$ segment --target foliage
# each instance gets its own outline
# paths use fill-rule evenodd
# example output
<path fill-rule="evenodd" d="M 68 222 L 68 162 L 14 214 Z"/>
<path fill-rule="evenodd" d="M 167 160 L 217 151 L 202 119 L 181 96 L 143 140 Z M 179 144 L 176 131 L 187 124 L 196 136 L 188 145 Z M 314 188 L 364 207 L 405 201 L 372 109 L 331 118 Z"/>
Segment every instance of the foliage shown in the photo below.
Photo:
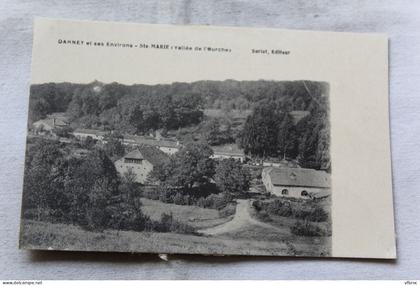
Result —
<path fill-rule="evenodd" d="M 311 201 L 305 202 L 294 202 L 278 198 L 267 202 L 259 200 L 254 201 L 252 205 L 259 212 L 263 211 L 268 214 L 286 217 L 292 217 L 298 219 L 314 222 L 324 222 L 329 220 L 329 214 L 320 206 L 315 202 Z"/>
<path fill-rule="evenodd" d="M 292 235 L 293 234 L 299 236 L 308 236 L 312 237 L 317 236 L 325 236 L 326 234 L 321 228 L 308 222 L 304 222 L 304 223 L 297 221 L 291 228 Z"/>
<path fill-rule="evenodd" d="M 85 148 L 86 149 L 92 150 L 96 144 L 96 140 L 95 140 L 90 136 L 85 137 L 87 138 L 81 139 L 80 143 L 81 147 Z"/>
<path fill-rule="evenodd" d="M 223 120 L 223 121 L 219 118 L 214 118 L 207 121 L 206 122 L 203 129 L 203 135 L 206 142 L 210 145 L 221 145 L 235 142 L 234 141 L 234 137 L 232 136 L 231 125 L 228 120 Z"/>
<path fill-rule="evenodd" d="M 28 149 L 28 153 L 26 157 L 26 161 L 23 197 L 23 207 L 26 208 L 35 210 L 34 218 L 38 220 L 44 219 L 50 212 L 49 210 L 54 203 L 61 204 L 62 200 L 65 199 L 64 193 L 54 191 L 61 186 L 57 178 L 60 172 L 59 167 L 62 165 L 63 155 L 60 151 L 60 144 L 56 142 L 47 140 L 40 140 L 35 143 L 35 145 Z"/>
<path fill-rule="evenodd" d="M 298 160 L 301 166 L 316 169 L 330 170 L 329 144 L 330 140 L 330 129 L 328 117 L 329 108 L 328 95 L 328 84 L 321 82 L 299 81 L 242 81 L 227 80 L 223 81 L 199 81 L 191 83 L 179 83 L 155 85 L 138 85 L 126 86 L 118 83 L 104 84 L 96 81 L 89 84 L 44 84 L 31 86 L 30 113 L 30 123 L 54 112 L 66 111 L 74 127 L 94 128 L 104 130 L 116 130 L 122 133 L 142 134 L 159 129 L 168 130 L 177 130 L 181 134 L 190 127 L 197 126 L 192 132 L 181 136 L 188 141 L 203 140 L 211 145 L 218 145 L 237 141 L 248 154 L 260 158 L 267 158 L 271 157 Z M 215 119 L 203 117 L 204 108 L 220 110 L 222 115 Z M 249 117 L 238 119 L 233 118 L 225 119 L 234 111 L 253 111 Z M 297 122 L 290 115 L 291 110 L 309 112 L 306 117 Z"/>
<path fill-rule="evenodd" d="M 236 193 L 240 193 L 248 190 L 250 185 L 250 179 L 251 175 L 248 169 L 243 167 L 241 162 L 233 159 L 225 159 L 218 162 L 216 167 L 214 179 L 219 190 L 226 192 Z"/>
<path fill-rule="evenodd" d="M 58 112 L 65 112 L 72 98 L 74 91 L 82 85 L 77 84 L 65 83 L 47 83 L 45 84 L 35 85 L 31 85 L 30 90 L 29 122 L 30 124 L 40 119 L 45 118 L 47 114 Z"/>
<path fill-rule="evenodd" d="M 219 194 L 210 194 L 209 196 L 205 197 L 201 197 L 197 200 L 196 205 L 205 208 L 217 209 L 220 210 L 224 208 L 230 203 L 232 202 L 232 196 L 228 193 L 221 193 Z"/>
<path fill-rule="evenodd" d="M 299 126 L 302 131 L 299 147 L 299 163 L 302 167 L 327 170 L 330 171 L 330 158 L 329 154 L 330 146 L 330 124 L 325 111 L 320 111 L 311 117 L 311 120 L 308 119 L 302 122 L 301 126 Z"/>
<path fill-rule="evenodd" d="M 106 153 L 113 161 L 125 155 L 125 149 L 123 143 L 122 145 L 123 136 L 117 132 L 113 132 L 104 136 L 104 141 L 105 139 L 106 143 L 104 146 L 104 150 Z"/>
<path fill-rule="evenodd" d="M 155 167 L 151 175 L 161 181 L 163 185 L 173 188 L 192 189 L 195 184 L 201 185 L 208 183 L 215 173 L 215 162 L 211 157 L 213 153 L 212 149 L 207 145 L 196 143 L 191 143 L 183 147 L 166 162 Z"/>
<path fill-rule="evenodd" d="M 163 213 L 160 219 L 160 221 L 151 221 L 148 225 L 148 230 L 151 230 L 159 232 L 173 232 L 187 234 L 197 234 L 195 230 L 192 226 L 190 226 L 187 224 L 180 222 L 173 218 L 173 217 L 172 213 L 166 214 L 168 213 Z"/>
<path fill-rule="evenodd" d="M 264 104 L 257 107 L 251 115 L 246 120 L 241 140 L 241 145 L 246 153 L 261 157 L 276 156 L 277 154 L 277 135 L 278 131 L 277 126 L 279 123 L 279 116 L 273 106 L 268 104 Z"/>
<path fill-rule="evenodd" d="M 196 190 L 194 194 L 188 194 L 184 191 L 180 189 L 171 189 L 163 187 L 160 187 L 153 190 L 145 191 L 141 195 L 149 199 L 156 200 L 166 203 L 181 205 L 192 205 L 204 208 L 217 209 L 219 210 L 224 208 L 231 204 L 233 200 L 232 196 L 228 193 L 222 193 L 205 195 L 201 195 Z"/>
<path fill-rule="evenodd" d="M 55 128 L 54 131 L 57 136 L 62 137 L 69 138 L 71 133 L 73 132 L 73 128 L 72 128 L 69 126 L 65 126 L 61 128 Z"/>
<path fill-rule="evenodd" d="M 114 164 L 103 150 L 94 148 L 84 157 L 70 155 L 72 150 L 69 146 L 64 147 L 56 142 L 48 140 L 36 140 L 33 146 L 28 147 L 24 184 L 24 217 L 40 221 L 45 221 L 75 224 L 94 231 L 100 231 L 107 228 L 131 230 L 144 230 L 149 222 L 148 217 L 144 216 L 141 210 L 140 196 L 141 192 L 132 175 L 128 173 L 122 178 L 118 177 Z"/>

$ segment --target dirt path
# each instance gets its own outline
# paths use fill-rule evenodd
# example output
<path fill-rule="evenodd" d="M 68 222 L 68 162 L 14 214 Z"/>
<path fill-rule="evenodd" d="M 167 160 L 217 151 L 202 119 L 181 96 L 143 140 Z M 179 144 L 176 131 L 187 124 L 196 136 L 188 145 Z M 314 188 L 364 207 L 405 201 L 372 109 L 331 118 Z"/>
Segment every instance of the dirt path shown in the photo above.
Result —
<path fill-rule="evenodd" d="M 249 200 L 239 199 L 241 200 L 237 200 L 236 212 L 234 218 L 228 222 L 215 227 L 200 230 L 197 232 L 207 235 L 215 235 L 222 234 L 228 232 L 233 232 L 250 225 L 253 225 L 268 228 L 279 232 L 279 229 L 273 226 L 259 221 L 253 218 L 250 213 L 250 205 L 251 201 Z"/>

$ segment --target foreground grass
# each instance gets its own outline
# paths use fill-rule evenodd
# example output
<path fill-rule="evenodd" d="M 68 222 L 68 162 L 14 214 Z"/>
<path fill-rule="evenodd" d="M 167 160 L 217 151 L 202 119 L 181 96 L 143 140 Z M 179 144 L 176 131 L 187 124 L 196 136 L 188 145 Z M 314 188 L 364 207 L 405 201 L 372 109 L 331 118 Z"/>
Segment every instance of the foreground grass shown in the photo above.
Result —
<path fill-rule="evenodd" d="M 191 254 L 228 255 L 293 255 L 294 253 L 285 241 L 280 241 L 275 242 L 240 239 L 231 239 L 216 237 L 208 237 L 171 233 L 140 232 L 107 230 L 103 232 L 92 232 L 84 230 L 77 226 L 62 224 L 54 224 L 42 222 L 23 220 L 20 247 L 28 249 L 92 251 L 135 252 L 152 253 Z M 302 252 L 298 255 L 314 255 L 309 252 Z"/>

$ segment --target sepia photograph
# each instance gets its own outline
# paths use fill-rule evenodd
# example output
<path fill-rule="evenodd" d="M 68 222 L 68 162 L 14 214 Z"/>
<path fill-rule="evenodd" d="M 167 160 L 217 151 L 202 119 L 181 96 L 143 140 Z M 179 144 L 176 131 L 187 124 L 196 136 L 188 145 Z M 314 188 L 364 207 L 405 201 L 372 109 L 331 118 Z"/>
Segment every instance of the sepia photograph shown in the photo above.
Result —
<path fill-rule="evenodd" d="M 331 220 L 331 181 L 329 95 L 329 83 L 306 80 L 288 81 L 260 80 L 207 80 L 158 84 L 141 84 L 104 83 L 93 79 L 89 84 L 49 82 L 31 85 L 24 179 L 20 247 L 27 249 L 39 249 L 226 255 L 331 256 L 331 239 L 333 232 Z"/>

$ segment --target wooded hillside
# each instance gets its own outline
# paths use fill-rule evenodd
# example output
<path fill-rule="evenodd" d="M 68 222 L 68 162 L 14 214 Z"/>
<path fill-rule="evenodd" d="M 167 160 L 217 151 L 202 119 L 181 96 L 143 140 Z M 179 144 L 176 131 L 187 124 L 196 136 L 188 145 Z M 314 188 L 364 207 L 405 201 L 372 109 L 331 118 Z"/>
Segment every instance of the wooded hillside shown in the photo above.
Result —
<path fill-rule="evenodd" d="M 180 140 L 198 140 L 214 145 L 236 142 L 248 154 L 255 157 L 297 159 L 302 166 L 319 169 L 329 169 L 329 118 L 328 84 L 323 82 L 301 81 L 244 81 L 226 80 L 224 81 L 199 81 L 191 83 L 178 83 L 154 85 L 133 85 L 129 86 L 116 83 L 105 84 L 95 81 L 89 84 L 50 83 L 31 86 L 29 123 L 41 119 L 54 112 L 66 112 L 74 128 L 78 127 L 118 131 L 123 134 L 145 134 L 158 129 L 177 135 Z M 298 118 L 291 114 L 299 110 L 303 115 Z M 205 114 L 217 114 L 211 116 Z"/>

